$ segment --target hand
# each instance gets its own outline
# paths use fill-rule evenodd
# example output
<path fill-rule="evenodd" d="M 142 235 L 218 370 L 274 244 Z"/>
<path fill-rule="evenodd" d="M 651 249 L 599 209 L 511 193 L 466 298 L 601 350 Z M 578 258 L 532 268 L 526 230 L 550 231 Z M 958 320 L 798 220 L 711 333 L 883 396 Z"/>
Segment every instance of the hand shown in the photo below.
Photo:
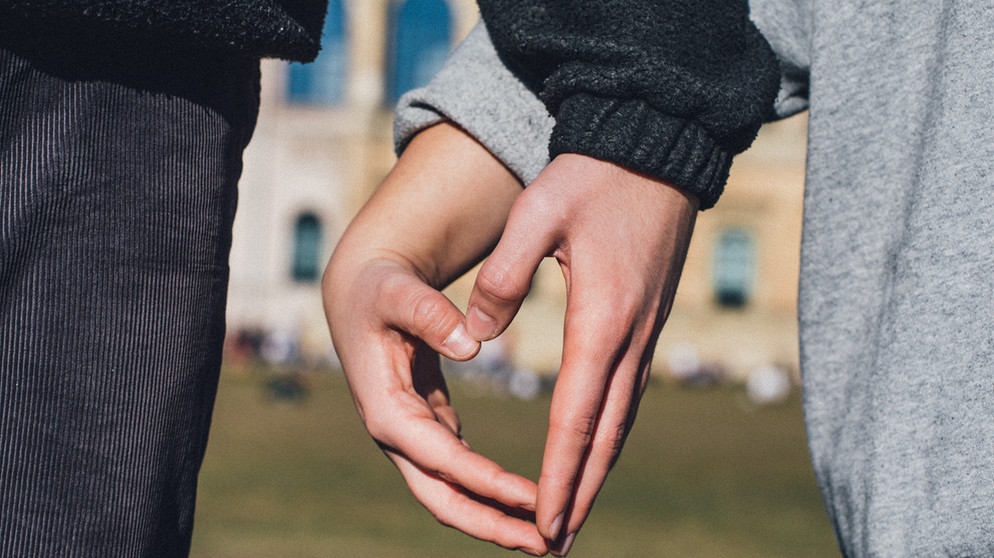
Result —
<path fill-rule="evenodd" d="M 400 471 L 415 497 L 442 523 L 501 546 L 543 556 L 549 549 L 533 523 L 536 483 L 506 471 L 492 461 L 472 451 L 460 436 L 459 419 L 449 400 L 437 353 L 459 361 L 473 357 L 480 345 L 466 333 L 463 314 L 437 290 L 479 262 L 498 239 L 510 206 L 522 189 L 512 175 L 481 146 L 451 125 L 439 125 L 419 134 L 343 236 L 328 267 L 323 286 L 325 308 L 333 338 L 357 408 L 368 431 Z"/>
<path fill-rule="evenodd" d="M 515 201 L 499 244 L 481 268 L 468 304 L 467 329 L 478 341 L 494 338 L 508 326 L 528 291 L 532 277 L 543 256 L 555 256 L 566 279 L 567 297 L 562 364 L 552 400 L 548 435 L 538 487 L 536 523 L 554 555 L 566 555 L 631 428 L 648 377 L 654 347 L 673 300 L 697 212 L 698 201 L 661 182 L 585 156 L 566 154 L 558 156 Z"/>

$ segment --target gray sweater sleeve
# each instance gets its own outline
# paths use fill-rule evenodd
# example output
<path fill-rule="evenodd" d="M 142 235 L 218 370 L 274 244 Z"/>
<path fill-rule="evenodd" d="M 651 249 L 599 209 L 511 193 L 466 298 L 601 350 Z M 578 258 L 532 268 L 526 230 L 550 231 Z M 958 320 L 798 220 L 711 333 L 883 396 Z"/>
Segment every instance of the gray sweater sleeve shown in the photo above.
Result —
<path fill-rule="evenodd" d="M 443 121 L 453 122 L 474 137 L 509 168 L 523 184 L 529 184 L 548 163 L 548 144 L 554 122 L 541 101 L 498 58 L 484 25 L 478 24 L 427 86 L 409 92 L 400 99 L 396 111 L 394 126 L 394 140 L 397 153 L 401 153 L 413 136 L 423 129 Z"/>

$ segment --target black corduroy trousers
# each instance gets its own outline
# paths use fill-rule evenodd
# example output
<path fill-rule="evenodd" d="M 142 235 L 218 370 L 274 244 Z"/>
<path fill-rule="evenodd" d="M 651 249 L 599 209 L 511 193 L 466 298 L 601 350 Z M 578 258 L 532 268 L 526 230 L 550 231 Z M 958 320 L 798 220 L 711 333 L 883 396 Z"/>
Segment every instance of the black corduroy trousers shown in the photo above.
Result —
<path fill-rule="evenodd" d="M 243 150 L 250 137 L 258 108 L 258 60 L 205 56 L 136 41 L 116 44 L 85 35 L 19 28 L 0 30 L 0 556 L 185 556 L 189 551 L 197 476 L 206 445 L 221 358 L 230 240 Z"/>

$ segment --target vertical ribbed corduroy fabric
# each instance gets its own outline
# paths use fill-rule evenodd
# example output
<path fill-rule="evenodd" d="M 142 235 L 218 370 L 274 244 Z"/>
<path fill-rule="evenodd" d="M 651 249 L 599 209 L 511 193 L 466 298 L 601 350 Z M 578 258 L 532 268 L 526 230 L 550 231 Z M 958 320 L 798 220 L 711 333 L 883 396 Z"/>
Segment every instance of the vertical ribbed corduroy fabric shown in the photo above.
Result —
<path fill-rule="evenodd" d="M 221 356 L 230 241 L 242 151 L 250 136 L 258 106 L 258 62 L 253 60 L 210 60 L 139 45 L 114 45 L 28 30 L 0 29 L 0 254 L 0 557 L 185 556 L 189 550 L 197 476 L 206 444 Z"/>

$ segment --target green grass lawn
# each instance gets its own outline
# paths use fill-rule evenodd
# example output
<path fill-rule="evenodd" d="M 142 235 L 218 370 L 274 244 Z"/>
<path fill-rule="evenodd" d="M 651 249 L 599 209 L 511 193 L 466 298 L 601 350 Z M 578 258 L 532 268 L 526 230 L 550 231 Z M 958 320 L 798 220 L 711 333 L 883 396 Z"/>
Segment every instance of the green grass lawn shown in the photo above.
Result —
<path fill-rule="evenodd" d="M 343 378 L 335 371 L 309 379 L 309 395 L 299 403 L 276 402 L 267 397 L 263 371 L 239 375 L 223 372 L 208 451 L 201 475 L 192 556 L 206 557 L 473 557 L 510 556 L 509 552 L 439 525 L 409 494 L 400 476 L 365 433 L 352 406 Z M 781 406 L 757 409 L 745 404 L 743 394 L 731 388 L 697 391 L 659 383 L 648 388 L 634 431 L 571 552 L 570 557 L 827 557 L 839 555 L 810 469 L 797 396 Z M 510 469 L 537 479 L 547 420 L 548 398 L 527 402 L 499 397 L 457 382 L 451 392 L 464 424 L 464 433 L 474 448 Z"/>

